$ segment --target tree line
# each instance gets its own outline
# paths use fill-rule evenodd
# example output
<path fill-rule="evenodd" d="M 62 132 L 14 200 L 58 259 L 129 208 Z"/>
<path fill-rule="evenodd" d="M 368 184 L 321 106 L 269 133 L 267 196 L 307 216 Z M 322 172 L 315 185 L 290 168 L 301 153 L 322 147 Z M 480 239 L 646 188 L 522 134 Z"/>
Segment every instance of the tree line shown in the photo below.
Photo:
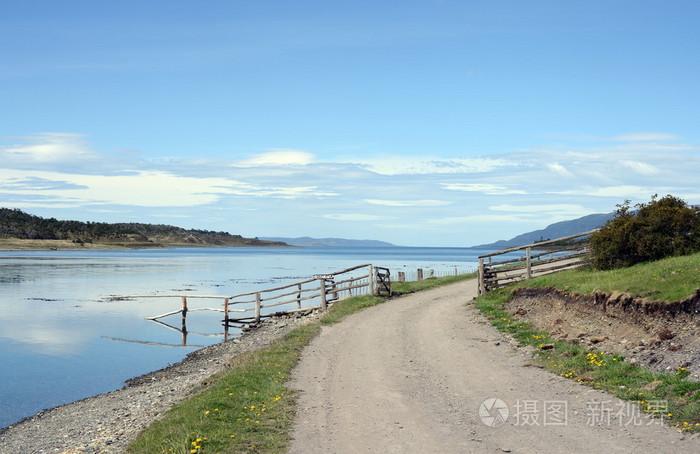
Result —
<path fill-rule="evenodd" d="M 132 242 L 152 242 L 157 239 L 169 238 L 175 242 L 200 243 L 219 245 L 239 244 L 244 245 L 262 245 L 283 244 L 248 238 L 223 232 L 194 229 L 187 230 L 176 226 L 159 224 L 85 222 L 69 220 L 58 220 L 54 218 L 45 218 L 29 214 L 18 209 L 0 208 L 0 238 L 34 239 L 39 240 L 68 240 L 78 243 L 106 242 L 123 240 L 127 239 Z"/>

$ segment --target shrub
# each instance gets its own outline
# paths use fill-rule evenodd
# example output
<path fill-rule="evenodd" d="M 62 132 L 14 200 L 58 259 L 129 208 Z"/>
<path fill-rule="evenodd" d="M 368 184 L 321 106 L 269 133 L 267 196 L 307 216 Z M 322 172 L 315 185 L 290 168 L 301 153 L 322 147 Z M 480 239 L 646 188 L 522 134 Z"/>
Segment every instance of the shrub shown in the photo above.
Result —
<path fill-rule="evenodd" d="M 649 203 L 636 205 L 636 210 L 631 209 L 629 200 L 618 206 L 614 218 L 610 220 L 598 231 L 590 237 L 590 246 L 592 251 L 591 260 L 593 267 L 600 269 L 610 269 L 630 266 L 642 262 L 657 260 L 665 257 L 689 254 L 700 250 L 700 215 L 697 208 L 691 208 L 685 201 L 670 195 L 658 199 L 655 194 Z"/>

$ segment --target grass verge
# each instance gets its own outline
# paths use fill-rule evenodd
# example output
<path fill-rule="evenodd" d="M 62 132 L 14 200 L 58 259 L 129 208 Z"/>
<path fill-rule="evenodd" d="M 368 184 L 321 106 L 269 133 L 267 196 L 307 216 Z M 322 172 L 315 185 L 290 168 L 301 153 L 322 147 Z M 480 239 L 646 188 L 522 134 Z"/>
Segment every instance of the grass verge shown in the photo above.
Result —
<path fill-rule="evenodd" d="M 700 286 L 700 253 L 689 255 L 669 258 L 658 261 L 639 264 L 628 268 L 603 271 L 598 271 L 586 268 L 577 270 L 563 271 L 543 276 L 518 284 L 527 287 L 543 287 L 552 286 L 572 293 L 589 294 L 595 291 L 622 291 L 632 295 L 646 298 L 652 301 L 679 301 L 693 295 Z"/>
<path fill-rule="evenodd" d="M 294 329 L 283 338 L 267 348 L 239 355 L 232 359 L 231 368 L 211 378 L 208 385 L 201 388 L 196 395 L 174 407 L 140 434 L 126 451 L 131 454 L 190 454 L 254 452 L 281 453 L 286 451 L 296 410 L 297 394 L 285 386 L 287 378 L 299 360 L 302 349 L 317 335 L 323 325 L 335 323 L 350 314 L 383 302 L 382 298 L 370 296 L 361 296 L 347 299 L 333 304 L 319 322 L 310 323 Z M 402 294 L 452 283 L 466 278 L 459 276 L 432 278 L 425 281 L 401 283 Z"/>
<path fill-rule="evenodd" d="M 659 295 L 662 299 L 675 294 L 688 296 L 695 291 L 678 292 L 662 285 L 664 289 L 657 294 L 656 285 L 660 280 L 653 277 L 662 275 L 660 269 L 665 269 L 664 275 L 673 276 L 674 264 L 697 270 L 700 254 L 687 260 L 670 259 L 658 267 L 648 264 L 639 265 L 633 270 L 616 270 L 612 272 L 578 271 L 557 273 L 494 291 L 477 298 L 476 306 L 498 330 L 511 334 L 519 343 L 535 347 L 535 361 L 544 368 L 559 375 L 607 392 L 619 398 L 636 403 L 642 413 L 669 420 L 682 431 L 700 431 L 700 383 L 686 380 L 689 373 L 681 367 L 672 373 L 657 373 L 645 368 L 626 362 L 623 356 L 615 355 L 554 339 L 547 332 L 535 330 L 529 322 L 522 321 L 504 309 L 504 305 L 513 297 L 514 290 L 519 287 L 554 286 L 565 290 L 586 293 L 585 289 L 601 288 L 611 291 L 620 288 L 621 283 L 628 283 L 627 279 L 646 272 L 646 276 L 636 276 L 630 288 L 623 287 L 624 290 Z M 594 279 L 597 274 L 606 274 L 598 280 Z M 662 280 L 674 280 L 668 276 Z M 685 274 L 684 269 L 677 274 Z"/>

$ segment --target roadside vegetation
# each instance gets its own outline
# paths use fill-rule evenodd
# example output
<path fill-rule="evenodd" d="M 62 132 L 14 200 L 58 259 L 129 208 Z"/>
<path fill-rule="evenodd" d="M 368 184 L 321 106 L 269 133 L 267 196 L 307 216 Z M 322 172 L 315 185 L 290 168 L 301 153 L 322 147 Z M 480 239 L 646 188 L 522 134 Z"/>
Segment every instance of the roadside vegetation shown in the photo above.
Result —
<path fill-rule="evenodd" d="M 679 198 L 669 195 L 659 199 L 655 194 L 649 203 L 640 203 L 631 208 L 629 199 L 616 207 L 615 216 L 590 237 L 591 257 L 592 266 L 597 269 L 611 269 L 631 266 L 639 263 L 658 260 L 666 257 L 685 255 L 700 251 L 700 206 L 691 206 Z"/>
<path fill-rule="evenodd" d="M 637 403 L 642 414 L 649 414 L 671 421 L 684 431 L 700 431 L 700 383 L 687 380 L 689 373 L 682 367 L 670 373 L 657 373 L 625 361 L 624 357 L 555 339 L 547 332 L 534 329 L 529 322 L 523 321 L 504 309 L 505 304 L 512 298 L 515 290 L 520 287 L 554 286 L 562 290 L 578 287 L 577 277 L 581 276 L 585 280 L 589 279 L 592 271 L 585 271 L 580 274 L 574 271 L 564 273 L 556 279 L 536 278 L 526 283 L 503 288 L 479 297 L 475 304 L 497 329 L 510 334 L 521 344 L 534 347 L 537 364 L 559 375 L 610 393 L 622 399 Z M 695 266 L 700 267 L 700 254 L 695 254 Z M 646 292 L 653 292 L 653 280 L 647 275 L 651 280 Z"/>
<path fill-rule="evenodd" d="M 160 419 L 147 428 L 126 451 L 131 454 L 173 453 L 178 454 L 231 453 L 250 452 L 281 453 L 286 451 L 296 411 L 297 393 L 285 386 L 293 369 L 298 362 L 303 348 L 319 333 L 321 326 L 336 323 L 348 315 L 382 302 L 386 299 L 372 296 L 360 296 L 346 299 L 333 304 L 319 321 L 296 328 L 274 344 L 266 348 L 236 356 L 231 361 L 229 369 L 213 377 L 191 398 L 172 408 Z M 400 283 L 400 293 L 408 293 L 451 283 L 474 276 L 465 275 L 426 279 L 425 281 Z"/>
<path fill-rule="evenodd" d="M 700 432 L 700 383 L 688 380 L 689 372 L 682 367 L 668 373 L 658 373 L 627 362 L 623 356 L 555 339 L 547 332 L 534 329 L 530 323 L 519 319 L 503 308 L 518 288 L 552 287 L 573 294 L 587 295 L 596 292 L 623 292 L 652 301 L 680 301 L 694 295 L 700 285 L 700 221 L 697 207 L 690 208 L 684 201 L 671 196 L 656 200 L 655 196 L 650 203 L 637 205 L 637 210 L 631 211 L 628 201 L 620 206 L 615 217 L 591 237 L 592 267 L 586 269 L 558 272 L 508 286 L 479 297 L 475 304 L 499 330 L 509 333 L 521 344 L 534 347 L 537 364 L 559 375 L 610 393 L 620 398 L 638 404 L 641 413 L 671 421 L 682 431 Z"/>

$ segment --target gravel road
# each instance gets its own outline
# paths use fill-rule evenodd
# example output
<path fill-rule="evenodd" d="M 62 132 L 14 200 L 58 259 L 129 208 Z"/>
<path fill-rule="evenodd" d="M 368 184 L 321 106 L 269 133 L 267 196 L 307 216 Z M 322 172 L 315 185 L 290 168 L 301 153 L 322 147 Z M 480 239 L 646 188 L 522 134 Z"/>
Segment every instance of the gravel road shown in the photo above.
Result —
<path fill-rule="evenodd" d="M 290 453 L 319 453 L 555 453 L 700 452 L 700 438 L 679 433 L 676 429 L 640 416 L 638 409 L 609 395 L 535 367 L 528 367 L 530 354 L 491 327 L 470 303 L 476 293 L 476 281 L 468 281 L 399 298 L 352 315 L 341 323 L 325 328 L 307 349 L 293 376 L 292 386 L 302 391 Z M 497 417 L 507 413 L 508 417 L 503 425 Z"/>

